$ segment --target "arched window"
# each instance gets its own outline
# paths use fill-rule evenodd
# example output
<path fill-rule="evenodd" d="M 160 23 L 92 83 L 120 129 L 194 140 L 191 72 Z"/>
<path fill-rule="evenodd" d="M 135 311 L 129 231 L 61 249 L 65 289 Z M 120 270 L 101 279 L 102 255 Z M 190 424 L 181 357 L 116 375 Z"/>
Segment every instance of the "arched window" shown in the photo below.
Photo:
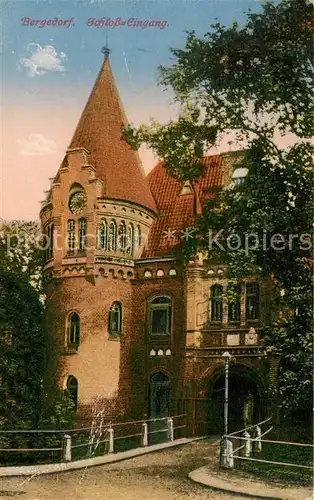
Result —
<path fill-rule="evenodd" d="M 53 256 L 53 249 L 54 243 L 53 239 L 54 235 L 54 224 L 52 224 L 48 226 L 46 232 L 47 239 L 46 246 L 47 244 L 46 255 L 46 260 L 50 260 Z"/>
<path fill-rule="evenodd" d="M 259 285 L 256 283 L 251 283 L 246 285 L 246 319 L 251 320 L 255 320 L 259 318 Z"/>
<path fill-rule="evenodd" d="M 108 331 L 110 337 L 120 337 L 122 332 L 122 307 L 121 303 L 117 302 L 114 302 L 110 308 L 109 312 Z"/>
<path fill-rule="evenodd" d="M 124 252 L 126 251 L 126 227 L 124 222 L 122 222 L 119 224 L 118 231 L 118 237 L 117 246 L 119 251 Z"/>
<path fill-rule="evenodd" d="M 67 227 L 67 236 L 68 250 L 73 251 L 75 248 L 75 221 L 73 220 L 68 220 Z"/>
<path fill-rule="evenodd" d="M 77 407 L 78 399 L 78 382 L 76 378 L 74 376 L 70 375 L 67 380 L 67 384 L 66 387 L 70 397 L 74 404 L 76 410 Z"/>
<path fill-rule="evenodd" d="M 98 249 L 106 249 L 107 247 L 107 223 L 105 219 L 101 221 L 98 227 L 98 239 L 97 243 Z"/>
<path fill-rule="evenodd" d="M 80 219 L 79 222 L 79 239 L 78 237 L 79 243 L 79 250 L 83 251 L 85 249 L 86 243 L 86 220 L 84 219 Z"/>
<path fill-rule="evenodd" d="M 150 377 L 150 418 L 163 418 L 169 416 L 170 384 L 169 377 L 162 372 L 158 372 Z"/>
<path fill-rule="evenodd" d="M 211 288 L 211 320 L 213 321 L 217 321 L 221 322 L 222 320 L 222 297 L 223 289 L 221 285 L 213 285 Z"/>
<path fill-rule="evenodd" d="M 111 251 L 115 251 L 116 249 L 116 225 L 115 221 L 112 220 L 110 223 L 109 227 L 108 240 L 108 250 Z"/>
<path fill-rule="evenodd" d="M 149 303 L 149 326 L 151 335 L 170 335 L 171 331 L 171 300 L 167 297 L 162 296 L 151 299 Z"/>
<path fill-rule="evenodd" d="M 241 307 L 241 302 L 240 304 L 241 298 L 241 286 L 239 285 L 235 287 L 234 292 L 235 296 L 234 296 L 232 301 L 229 301 L 228 306 L 228 321 L 231 322 L 236 322 L 240 321 Z"/>
<path fill-rule="evenodd" d="M 134 235 L 134 229 L 132 224 L 130 223 L 128 227 L 127 236 L 127 242 L 126 250 L 127 254 L 132 255 L 133 253 Z"/>
<path fill-rule="evenodd" d="M 78 314 L 74 312 L 72 313 L 71 313 L 69 317 L 68 328 L 68 345 L 71 347 L 75 347 L 73 348 L 78 349 L 80 342 L 80 319 Z"/>
<path fill-rule="evenodd" d="M 141 229 L 139 225 L 137 225 L 135 229 L 134 236 L 134 245 L 137 250 L 141 245 Z"/>

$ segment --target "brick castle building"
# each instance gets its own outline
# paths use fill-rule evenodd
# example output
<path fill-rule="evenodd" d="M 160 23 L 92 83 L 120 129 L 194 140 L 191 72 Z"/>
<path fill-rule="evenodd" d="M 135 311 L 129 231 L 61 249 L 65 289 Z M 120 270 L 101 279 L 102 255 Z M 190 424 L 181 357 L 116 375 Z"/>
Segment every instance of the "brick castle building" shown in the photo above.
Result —
<path fill-rule="evenodd" d="M 242 174 L 236 166 L 237 154 L 222 154 L 204 158 L 203 173 L 197 183 L 183 182 L 169 177 L 162 163 L 158 163 L 145 179 L 138 156 L 121 137 L 121 127 L 127 122 L 110 67 L 108 51 L 105 50 L 105 59 L 64 158 L 41 210 L 42 229 L 50 238 L 45 271 L 48 327 L 58 341 L 60 353 L 60 385 L 70 393 L 77 406 L 78 416 L 86 416 L 95 400 L 102 402 L 108 413 L 117 417 L 126 416 L 131 419 L 152 418 L 184 413 L 188 416 L 189 434 L 220 431 L 224 380 L 224 363 L 222 355 L 227 349 L 233 358 L 230 367 L 230 397 L 231 419 L 235 426 L 242 425 L 244 404 L 250 397 L 254 402 L 254 418 L 261 418 L 267 410 L 268 395 L 275 373 L 259 344 L 260 327 L 271 322 L 271 305 L 266 292 L 268 283 L 255 276 L 240 281 L 237 301 L 230 304 L 221 296 L 228 283 L 228 271 L 226 267 L 202 255 L 187 263 L 178 258 L 178 246 L 204 204 L 215 192 Z"/>

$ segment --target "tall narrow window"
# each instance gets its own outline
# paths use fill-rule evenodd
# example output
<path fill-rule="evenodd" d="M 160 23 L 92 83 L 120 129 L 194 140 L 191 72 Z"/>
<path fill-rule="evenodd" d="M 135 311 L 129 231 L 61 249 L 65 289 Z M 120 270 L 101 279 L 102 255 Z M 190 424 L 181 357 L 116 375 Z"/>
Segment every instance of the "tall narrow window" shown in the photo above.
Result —
<path fill-rule="evenodd" d="M 108 331 L 110 337 L 117 337 L 121 336 L 122 330 L 122 307 L 120 303 L 118 302 L 114 302 L 111 307 L 109 312 Z"/>
<path fill-rule="evenodd" d="M 118 237 L 117 246 L 119 251 L 124 252 L 126 251 L 126 227 L 124 222 L 122 222 L 119 224 L 118 233 Z"/>
<path fill-rule="evenodd" d="M 132 224 L 129 224 L 127 234 L 127 239 L 126 244 L 127 242 L 126 250 L 127 254 L 131 255 L 133 254 L 134 234 L 134 229 Z"/>
<path fill-rule="evenodd" d="M 77 408 L 78 398 L 78 382 L 76 378 L 74 376 L 70 375 L 67 380 L 67 390 L 72 401 L 74 403 L 75 409 Z"/>
<path fill-rule="evenodd" d="M 67 236 L 68 250 L 73 251 L 75 248 L 75 221 L 73 220 L 69 220 L 67 224 Z"/>
<path fill-rule="evenodd" d="M 80 219 L 79 222 L 79 239 L 78 237 L 79 243 L 79 250 L 81 250 L 81 251 L 85 250 L 86 244 L 86 220 L 84 219 Z"/>
<path fill-rule="evenodd" d="M 229 301 L 228 308 L 228 321 L 231 322 L 236 322 L 240 321 L 240 317 L 241 305 L 240 300 L 241 302 L 241 287 L 240 285 L 235 287 L 234 292 L 234 296 L 232 301 Z"/>
<path fill-rule="evenodd" d="M 47 244 L 46 253 L 46 260 L 50 260 L 53 256 L 53 249 L 54 241 L 53 243 L 54 229 L 54 224 L 50 224 L 52 225 L 49 225 L 46 232 L 47 239 L 46 246 Z"/>
<path fill-rule="evenodd" d="M 116 225 L 115 221 L 111 221 L 109 226 L 108 243 L 108 250 L 111 251 L 115 251 L 116 249 Z"/>
<path fill-rule="evenodd" d="M 170 335 L 171 331 L 171 300 L 167 297 L 156 297 L 150 301 L 149 306 L 149 313 L 150 331 L 151 335 Z"/>
<path fill-rule="evenodd" d="M 255 320 L 259 318 L 259 285 L 256 283 L 246 284 L 246 319 L 251 320 Z"/>
<path fill-rule="evenodd" d="M 217 321 L 221 322 L 222 320 L 222 294 L 223 290 L 222 286 L 218 285 L 213 285 L 211 288 L 211 320 L 213 321 Z"/>
<path fill-rule="evenodd" d="M 80 342 L 80 319 L 78 314 L 74 312 L 70 315 L 69 319 L 68 330 L 68 343 L 69 347 L 73 347 L 76 349 L 78 349 Z"/>
<path fill-rule="evenodd" d="M 107 247 L 107 224 L 106 220 L 102 220 L 99 225 L 98 230 L 98 248 L 101 249 L 106 249 Z"/>
<path fill-rule="evenodd" d="M 134 238 L 134 245 L 136 249 L 140 247 L 141 245 L 141 230 L 139 225 L 137 225 L 135 229 Z"/>

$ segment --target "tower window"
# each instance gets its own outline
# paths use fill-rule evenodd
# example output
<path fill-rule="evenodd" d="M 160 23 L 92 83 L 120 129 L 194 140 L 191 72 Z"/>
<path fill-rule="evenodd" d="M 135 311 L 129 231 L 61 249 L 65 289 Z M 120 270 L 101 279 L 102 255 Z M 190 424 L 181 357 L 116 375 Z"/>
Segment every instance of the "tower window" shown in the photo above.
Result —
<path fill-rule="evenodd" d="M 115 251 L 116 249 L 116 225 L 115 221 L 111 221 L 109 226 L 108 243 L 108 250 L 111 251 Z"/>
<path fill-rule="evenodd" d="M 79 243 L 79 250 L 83 251 L 84 249 L 85 251 L 86 243 L 86 220 L 84 219 L 80 219 L 79 222 L 79 239 L 78 237 Z"/>
<path fill-rule="evenodd" d="M 246 284 L 246 319 L 251 320 L 255 320 L 259 318 L 259 285 L 256 283 Z"/>
<path fill-rule="evenodd" d="M 241 298 L 241 286 L 236 286 L 234 291 L 236 296 L 232 302 L 230 301 L 228 305 L 228 321 L 231 322 L 235 322 L 240 321 L 241 307 L 241 302 L 240 304 Z"/>
<path fill-rule="evenodd" d="M 118 250 L 122 252 L 125 252 L 126 250 L 126 227 L 124 222 L 121 222 L 118 229 Z"/>
<path fill-rule="evenodd" d="M 54 243 L 53 239 L 54 235 L 54 224 L 52 224 L 48 226 L 47 231 L 47 241 L 46 260 L 47 260 L 51 259 L 53 256 L 53 249 Z"/>
<path fill-rule="evenodd" d="M 78 382 L 76 378 L 74 376 L 70 375 L 67 380 L 67 384 L 66 387 L 70 397 L 73 403 L 74 403 L 75 409 L 77 408 L 78 398 Z"/>
<path fill-rule="evenodd" d="M 109 313 L 108 329 L 108 332 L 110 337 L 120 337 L 122 332 L 122 307 L 121 303 L 117 302 L 115 302 L 111 305 Z"/>
<path fill-rule="evenodd" d="M 151 335 L 170 335 L 171 331 L 171 301 L 168 297 L 164 297 L 160 296 L 162 297 L 157 297 L 151 300 L 149 304 L 149 313 L 150 331 Z"/>
<path fill-rule="evenodd" d="M 73 348 L 78 349 L 80 342 L 80 319 L 78 314 L 74 312 L 70 315 L 69 319 L 68 336 L 68 345 L 71 347 L 75 347 Z"/>
<path fill-rule="evenodd" d="M 136 226 L 134 234 L 134 245 L 136 249 L 140 247 L 141 245 L 141 229 L 139 225 L 137 226 Z"/>
<path fill-rule="evenodd" d="M 106 220 L 102 220 L 99 225 L 98 230 L 98 248 L 101 249 L 106 249 L 107 247 L 107 224 Z"/>
<path fill-rule="evenodd" d="M 67 224 L 67 236 L 68 250 L 72 250 L 71 251 L 75 249 L 75 221 L 73 220 L 69 220 Z"/>
<path fill-rule="evenodd" d="M 213 285 L 211 288 L 211 320 L 213 321 L 217 321 L 221 322 L 222 320 L 222 294 L 223 290 L 222 286 L 218 285 Z"/>
<path fill-rule="evenodd" d="M 133 246 L 134 240 L 133 242 L 134 236 L 134 229 L 132 224 L 129 224 L 127 234 L 127 245 L 126 250 L 127 254 L 132 255 L 133 253 Z"/>

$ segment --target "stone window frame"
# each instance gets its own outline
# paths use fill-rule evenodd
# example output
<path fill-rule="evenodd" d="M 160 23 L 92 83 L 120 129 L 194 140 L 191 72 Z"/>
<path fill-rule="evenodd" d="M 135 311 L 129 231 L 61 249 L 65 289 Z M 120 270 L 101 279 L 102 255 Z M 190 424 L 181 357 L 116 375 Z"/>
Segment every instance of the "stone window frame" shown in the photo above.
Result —
<path fill-rule="evenodd" d="M 81 335 L 81 320 L 80 316 L 78 312 L 74 310 L 73 310 L 68 313 L 66 321 L 66 347 L 70 349 L 75 349 L 73 350 L 77 351 L 80 345 Z M 76 325 L 73 321 L 73 317 L 76 316 L 78 321 L 76 321 Z M 74 340 L 71 340 L 71 339 L 72 334 L 74 338 Z M 73 331 L 72 329 L 73 326 Z"/>
<path fill-rule="evenodd" d="M 247 282 L 245 286 L 245 316 L 246 322 L 255 322 L 259 321 L 260 317 L 260 285 L 258 281 L 253 281 L 255 282 Z M 250 312 L 250 301 L 253 301 L 253 309 L 255 305 L 255 313 L 253 318 Z M 255 293 L 248 293 L 248 288 L 250 287 L 255 287 L 256 291 Z"/>
<path fill-rule="evenodd" d="M 103 250 L 107 250 L 108 244 L 108 226 L 106 218 L 102 218 L 99 223 L 97 227 L 97 249 Z"/>
<path fill-rule="evenodd" d="M 160 292 L 149 296 L 147 300 L 147 318 L 149 338 L 154 340 L 158 338 L 167 339 L 172 336 L 173 328 L 173 321 L 174 301 L 172 297 L 168 293 L 164 293 Z M 153 324 L 153 312 L 158 310 L 168 310 L 167 323 L 167 332 L 153 332 L 152 328 Z M 154 304 L 152 303 L 158 299 L 162 299 L 162 298 L 166 299 L 170 302 L 166 303 Z"/>
<path fill-rule="evenodd" d="M 211 285 L 210 290 L 210 316 L 209 318 L 211 323 L 222 323 L 223 319 L 223 287 L 220 283 L 215 283 Z M 219 302 L 220 308 L 220 312 L 218 320 L 217 318 L 214 309 L 213 305 L 217 303 Z M 212 295 L 215 289 L 220 289 L 220 294 L 216 296 Z"/>
<path fill-rule="evenodd" d="M 121 302 L 119 301 L 114 301 L 111 305 L 109 309 L 108 318 L 108 333 L 109 339 L 113 340 L 113 339 L 117 340 L 121 338 L 122 334 L 123 322 L 123 307 Z M 118 328 L 113 328 L 114 319 L 113 318 L 114 314 L 118 314 L 117 327 Z"/>

